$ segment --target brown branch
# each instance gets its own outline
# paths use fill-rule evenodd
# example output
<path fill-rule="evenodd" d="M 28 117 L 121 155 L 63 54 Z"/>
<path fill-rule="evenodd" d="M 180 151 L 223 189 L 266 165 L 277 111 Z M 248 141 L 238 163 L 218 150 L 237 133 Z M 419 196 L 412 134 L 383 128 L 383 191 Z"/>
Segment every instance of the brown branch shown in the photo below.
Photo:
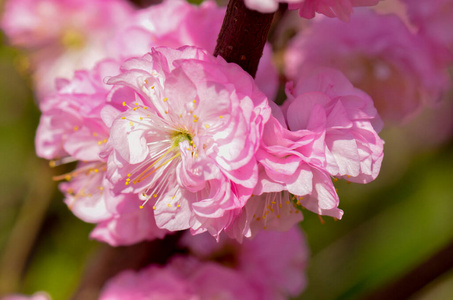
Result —
<path fill-rule="evenodd" d="M 448 271 L 453 269 L 453 241 L 429 258 L 395 281 L 379 290 L 378 290 L 363 299 L 369 300 L 392 299 L 407 299 L 419 291 L 434 280 Z"/>
<path fill-rule="evenodd" d="M 252 11 L 245 7 L 243 0 L 230 0 L 228 6 L 224 20 L 217 41 L 217 45 L 214 52 L 215 56 L 219 55 L 229 62 L 233 62 L 237 64 L 254 77 L 256 73 L 257 69 L 270 28 L 274 14 L 263 14 L 256 11 Z"/>

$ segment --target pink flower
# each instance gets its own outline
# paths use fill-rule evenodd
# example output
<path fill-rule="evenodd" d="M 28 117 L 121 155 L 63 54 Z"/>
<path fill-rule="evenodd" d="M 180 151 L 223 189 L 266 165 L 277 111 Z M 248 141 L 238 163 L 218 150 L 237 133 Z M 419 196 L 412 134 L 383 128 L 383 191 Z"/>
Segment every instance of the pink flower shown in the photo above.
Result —
<path fill-rule="evenodd" d="M 245 204 L 257 183 L 258 175 L 255 154 L 259 146 L 264 125 L 271 113 L 266 98 L 256 87 L 252 78 L 236 65 L 226 63 L 223 59 L 210 56 L 202 50 L 191 47 L 184 47 L 177 50 L 166 48 L 158 48 L 141 58 L 132 59 L 123 64 L 121 74 L 110 79 L 107 83 L 115 85 L 112 99 L 121 99 L 114 94 L 123 87 L 133 88 L 135 93 L 122 97 L 124 112 L 112 109 L 104 109 L 103 116 L 111 120 L 109 147 L 103 156 L 108 157 L 107 177 L 114 186 L 113 190 L 116 194 L 133 193 L 154 209 L 157 227 L 173 231 L 191 228 L 194 233 L 208 231 L 215 237 L 226 227 Z"/>
<path fill-rule="evenodd" d="M 297 226 L 285 232 L 278 232 L 272 231 L 262 232 L 253 239 L 245 239 L 242 244 L 222 236 L 218 243 L 205 234 L 194 236 L 185 233 L 181 241 L 182 245 L 188 247 L 193 254 L 201 260 L 214 260 L 236 270 L 238 274 L 251 284 L 259 294 L 259 299 L 286 299 L 290 296 L 296 296 L 300 294 L 306 285 L 306 279 L 304 273 L 308 258 L 308 250 L 303 233 Z"/>
<path fill-rule="evenodd" d="M 99 60 L 105 58 L 107 54 L 105 44 L 112 36 L 117 26 L 126 20 L 132 12 L 132 7 L 127 1 L 117 0 L 96 0 L 90 1 L 68 0 L 11 0 L 6 2 L 5 10 L 2 19 L 1 26 L 12 44 L 25 50 L 30 56 L 30 61 L 39 94 L 43 96 L 54 89 L 54 80 L 58 77 L 70 77 L 75 69 L 90 68 Z"/>
<path fill-rule="evenodd" d="M 108 45 L 109 50 L 115 57 L 124 58 L 135 56 L 141 56 L 149 51 L 152 47 L 163 46 L 176 48 L 186 45 L 200 47 L 213 54 L 216 45 L 216 41 L 221 28 L 226 8 L 218 6 L 214 1 L 205 1 L 200 5 L 193 5 L 184 0 L 166 0 L 161 3 L 138 11 L 120 28 L 114 38 Z M 271 99 L 275 97 L 278 87 L 278 78 L 276 69 L 272 63 L 272 52 L 270 44 L 266 44 L 256 76 L 256 82 L 259 88 Z"/>
<path fill-rule="evenodd" d="M 324 133 L 324 150 L 326 161 L 326 170 L 333 176 L 360 183 L 367 183 L 375 179 L 379 173 L 383 155 L 383 142 L 377 134 L 382 128 L 382 122 L 373 105 L 372 99 L 364 92 L 355 88 L 341 72 L 331 69 L 320 69 L 310 76 L 300 78 L 294 89 L 287 91 L 289 98 L 285 104 L 286 117 L 288 128 L 292 131 L 303 129 L 309 129 L 320 132 L 322 126 Z"/>
<path fill-rule="evenodd" d="M 336 68 L 342 70 L 353 84 L 370 94 L 380 114 L 387 120 L 399 122 L 412 116 L 424 105 L 432 105 L 438 102 L 448 87 L 448 77 L 445 66 L 439 66 L 433 59 L 436 55 L 427 46 L 424 41 L 410 32 L 398 17 L 388 15 L 384 16 L 365 11 L 354 14 L 349 23 L 344 23 L 337 20 L 323 19 L 313 23 L 311 28 L 303 33 L 296 36 L 290 44 L 285 57 L 286 72 L 289 77 L 297 79 L 299 75 L 309 72 L 316 67 L 323 66 Z"/>
<path fill-rule="evenodd" d="M 351 13 L 353 12 L 353 7 L 364 6 L 372 6 L 377 4 L 381 0 L 304 0 L 299 3 L 290 4 L 289 7 L 291 9 L 299 9 L 299 15 L 304 18 L 311 19 L 315 17 L 315 13 L 320 13 L 332 18 L 336 17 L 342 21 L 347 22 L 349 21 Z"/>
<path fill-rule="evenodd" d="M 254 191 L 255 196 L 251 197 L 243 208 L 242 213 L 228 229 L 228 234 L 240 241 L 243 236 L 252 237 L 261 229 L 284 230 L 303 219 L 299 210 L 303 207 L 320 215 L 326 215 L 341 219 L 343 212 L 338 208 L 339 200 L 331 177 L 342 178 L 355 182 L 366 183 L 376 178 L 379 172 L 383 156 L 383 142 L 376 133 L 382 128 L 382 123 L 369 96 L 354 87 L 340 72 L 329 69 L 321 69 L 309 77 L 302 77 L 294 88 L 290 83 L 287 87 L 288 100 L 284 104 L 282 112 L 278 106 L 273 105 L 273 116 L 265 126 L 262 143 L 256 155 L 260 165 L 259 181 Z"/>

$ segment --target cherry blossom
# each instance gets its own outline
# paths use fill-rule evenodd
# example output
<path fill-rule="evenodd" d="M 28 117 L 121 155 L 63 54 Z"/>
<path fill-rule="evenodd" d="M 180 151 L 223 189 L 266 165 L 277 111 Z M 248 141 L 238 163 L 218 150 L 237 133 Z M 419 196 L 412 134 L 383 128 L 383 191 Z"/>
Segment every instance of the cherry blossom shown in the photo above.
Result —
<path fill-rule="evenodd" d="M 201 49 L 192 47 L 183 47 L 177 50 L 166 48 L 157 48 L 143 57 L 129 60 L 123 64 L 121 74 L 110 78 L 108 83 L 114 85 L 112 99 L 121 99 L 114 94 L 122 88 L 131 88 L 136 92 L 122 97 L 123 112 L 110 108 L 104 108 L 103 115 L 111 125 L 109 141 L 105 152 L 102 156 L 108 158 L 107 175 L 115 194 L 134 193 L 144 201 L 142 207 L 146 205 L 153 207 L 157 226 L 171 231 L 189 229 L 196 233 L 207 231 L 216 236 L 226 227 L 245 204 L 258 180 L 258 172 L 255 154 L 259 146 L 264 125 L 271 113 L 265 95 L 256 88 L 252 78 L 235 64 L 228 64 L 221 58 L 214 58 Z"/>

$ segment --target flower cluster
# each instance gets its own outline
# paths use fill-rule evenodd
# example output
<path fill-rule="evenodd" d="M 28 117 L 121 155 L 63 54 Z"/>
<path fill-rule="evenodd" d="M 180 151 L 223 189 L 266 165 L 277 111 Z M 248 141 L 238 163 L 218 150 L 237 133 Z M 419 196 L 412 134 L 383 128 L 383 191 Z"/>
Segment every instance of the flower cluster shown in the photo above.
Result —
<path fill-rule="evenodd" d="M 175 256 L 164 266 L 151 265 L 137 272 L 126 271 L 113 278 L 102 292 L 101 299 L 284 299 L 298 294 L 305 287 L 304 269 L 308 257 L 305 242 L 296 224 L 302 220 L 302 209 L 338 219 L 343 217 L 335 184 L 338 180 L 366 184 L 378 177 L 383 159 L 383 141 L 378 134 L 383 127 L 383 119 L 400 120 L 414 113 L 423 103 L 434 104 L 448 86 L 445 67 L 435 55 L 448 56 L 438 43 L 426 44 L 421 32 L 429 31 L 419 22 L 420 36 L 411 31 L 396 17 L 357 10 L 353 15 L 353 7 L 376 5 L 380 0 L 291 0 L 243 1 L 248 7 L 265 13 L 276 11 L 279 2 L 289 3 L 289 9 L 299 9 L 300 16 L 311 19 L 318 13 L 322 14 L 290 41 L 283 54 L 280 107 L 275 101 L 279 83 L 271 46 L 265 46 L 256 79 L 236 65 L 212 55 L 226 9 L 211 1 L 204 1 L 199 7 L 182 0 L 169 0 L 140 10 L 120 1 L 19 1 L 8 2 L 2 26 L 12 43 L 29 51 L 40 98 L 39 105 L 42 113 L 35 141 L 37 154 L 55 167 L 72 162 L 76 169 L 53 178 L 64 181 L 60 185 L 67 206 L 78 218 L 96 225 L 90 236 L 116 247 L 162 238 L 177 231 L 186 231 L 178 241 L 187 255 Z M 26 22 L 14 22 L 20 14 L 34 15 Z M 49 27 L 49 20 L 56 19 L 62 26 Z"/>
<path fill-rule="evenodd" d="M 195 31 L 191 20 L 196 16 L 204 21 L 206 30 L 220 28 L 219 17 L 225 12 L 210 1 L 197 8 L 182 1 L 167 1 L 162 4 L 136 12 L 133 19 L 123 25 L 107 47 L 114 58 L 102 60 L 90 71 L 77 71 L 72 80 L 57 79 L 55 92 L 44 97 L 40 104 L 43 113 L 36 137 L 36 148 L 39 156 L 50 159 L 53 166 L 78 160 L 76 170 L 54 178 L 69 181 L 59 185 L 66 197 L 65 202 L 75 215 L 85 221 L 97 224 L 90 236 L 113 245 L 126 245 L 162 237 L 169 232 L 190 229 L 193 235 L 207 231 L 217 239 L 222 231 L 241 242 L 244 237 L 251 237 L 261 230 L 287 230 L 302 219 L 301 208 L 340 219 L 344 213 L 338 208 L 339 201 L 333 182 L 340 178 L 364 184 L 376 178 L 382 159 L 383 141 L 376 135 L 383 126 L 368 94 L 354 88 L 340 72 L 328 69 L 317 71 L 287 85 L 287 100 L 281 108 L 271 102 L 261 90 L 261 85 L 236 65 L 210 55 L 215 42 L 208 32 Z M 143 56 L 137 55 L 158 44 L 178 46 L 185 43 L 201 45 L 208 50 L 186 46 L 178 49 L 159 47 Z M 165 24 L 164 17 L 176 11 L 175 23 Z M 276 93 L 272 86 L 267 95 Z M 128 37 L 134 46 L 128 46 Z"/>

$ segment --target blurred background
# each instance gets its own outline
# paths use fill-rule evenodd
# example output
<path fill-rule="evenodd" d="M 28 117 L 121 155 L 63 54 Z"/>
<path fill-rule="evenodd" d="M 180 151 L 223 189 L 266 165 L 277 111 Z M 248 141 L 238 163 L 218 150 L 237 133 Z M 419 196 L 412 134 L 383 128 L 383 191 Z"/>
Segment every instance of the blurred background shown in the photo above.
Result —
<path fill-rule="evenodd" d="M 453 98 L 451 92 L 445 98 L 441 106 L 435 109 L 427 109 L 417 118 L 402 126 L 387 126 L 380 136 L 385 140 L 385 156 L 380 176 L 373 183 L 365 185 L 337 183 L 341 209 L 346 213 L 340 222 L 326 217 L 321 220 L 314 213 L 304 212 L 305 219 L 300 225 L 306 233 L 311 251 L 311 257 L 307 271 L 308 287 L 300 299 L 359 299 L 383 289 L 414 270 L 443 249 L 452 249 L 453 232 Z M 75 217 L 62 201 L 63 197 L 51 177 L 62 173 L 61 169 L 51 169 L 47 161 L 35 157 L 34 136 L 39 120 L 39 110 L 35 102 L 25 59 L 19 51 L 6 45 L 5 37 L 1 32 L 0 43 L 0 295 L 13 292 L 31 294 L 37 291 L 46 291 L 55 299 L 69 299 L 76 289 L 87 263 L 93 264 L 96 251 L 101 247 L 100 243 L 87 239 L 93 225 L 84 223 Z M 418 290 L 413 299 L 453 299 L 453 268 Z M 436 258 L 437 264 L 444 265 L 440 258 Z"/>

